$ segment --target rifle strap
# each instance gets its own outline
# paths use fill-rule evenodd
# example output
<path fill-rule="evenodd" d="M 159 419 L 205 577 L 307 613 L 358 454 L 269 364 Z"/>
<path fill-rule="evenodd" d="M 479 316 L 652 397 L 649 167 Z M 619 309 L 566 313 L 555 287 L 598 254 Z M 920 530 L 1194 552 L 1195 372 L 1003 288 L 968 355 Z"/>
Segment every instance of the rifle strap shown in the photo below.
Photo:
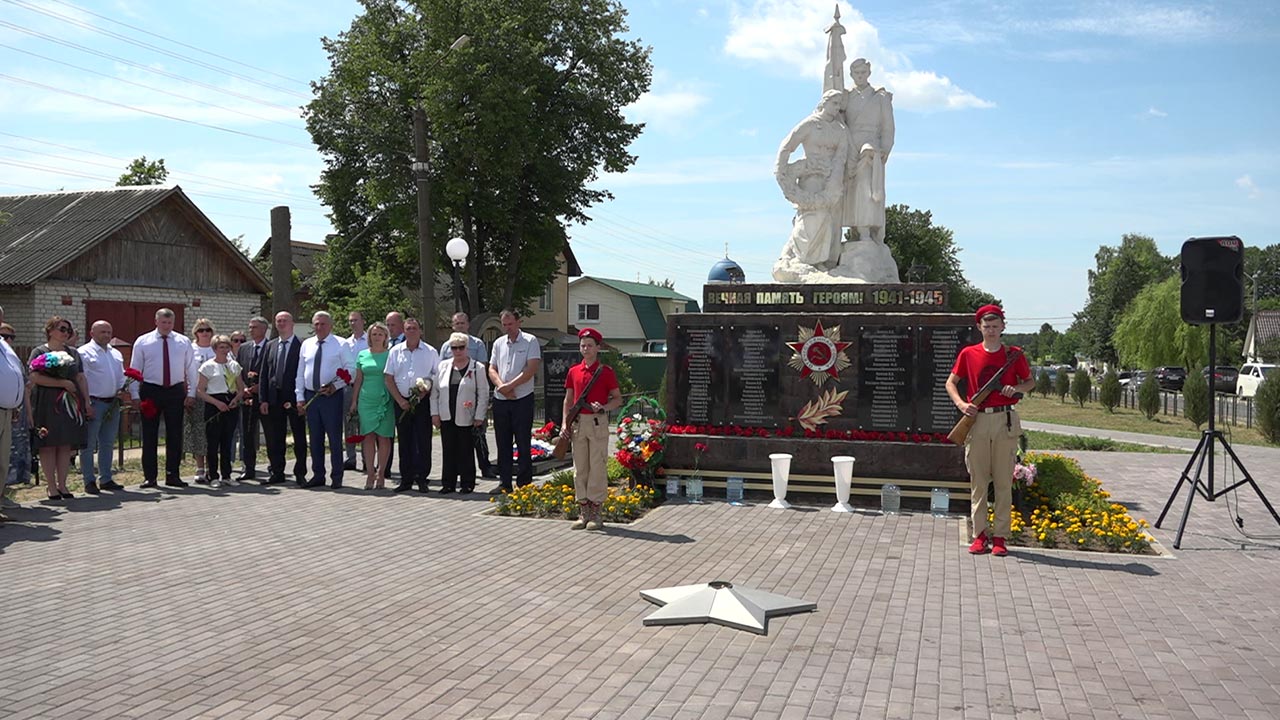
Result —
<path fill-rule="evenodd" d="M 570 409 L 570 417 L 564 419 L 566 424 L 571 423 L 576 420 L 582 408 L 585 407 L 585 401 L 587 396 L 602 372 L 604 365 L 600 361 L 596 370 L 586 385 L 578 396 L 574 404 Z"/>

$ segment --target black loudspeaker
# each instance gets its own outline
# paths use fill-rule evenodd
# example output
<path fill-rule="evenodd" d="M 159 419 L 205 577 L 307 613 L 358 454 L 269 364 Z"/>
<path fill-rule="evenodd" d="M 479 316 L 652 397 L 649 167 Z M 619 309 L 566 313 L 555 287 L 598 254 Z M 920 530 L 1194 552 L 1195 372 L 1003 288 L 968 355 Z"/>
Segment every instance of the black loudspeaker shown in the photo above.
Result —
<path fill-rule="evenodd" d="M 1239 322 L 1243 318 L 1244 298 L 1244 244 L 1237 236 L 1221 237 L 1191 238 L 1183 243 L 1181 251 L 1181 319 L 1190 324 L 1223 324 Z"/>

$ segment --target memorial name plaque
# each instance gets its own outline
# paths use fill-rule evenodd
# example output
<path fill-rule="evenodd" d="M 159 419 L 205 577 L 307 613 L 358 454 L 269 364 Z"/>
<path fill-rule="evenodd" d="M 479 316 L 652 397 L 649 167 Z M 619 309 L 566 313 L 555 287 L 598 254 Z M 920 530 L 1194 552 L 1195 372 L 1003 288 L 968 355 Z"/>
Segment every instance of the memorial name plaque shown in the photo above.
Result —
<path fill-rule="evenodd" d="M 580 362 L 582 358 L 579 352 L 575 351 L 544 351 L 541 356 L 545 374 L 543 389 L 543 397 L 546 419 L 560 425 L 564 398 L 566 394 L 565 382 L 569 369 Z"/>
<path fill-rule="evenodd" d="M 961 348 L 970 343 L 971 327 L 926 326 L 919 328 L 917 347 L 916 405 L 915 416 L 919 432 L 944 433 L 950 432 L 961 415 L 947 393 L 945 382 Z"/>
<path fill-rule="evenodd" d="M 722 331 L 718 327 L 680 327 L 671 349 L 682 362 L 677 365 L 675 415 L 676 421 L 692 424 L 718 424 L 723 419 L 721 379 Z"/>
<path fill-rule="evenodd" d="M 727 334 L 729 366 L 728 385 L 729 424 L 777 428 L 780 424 L 779 409 L 782 344 L 780 331 L 776 326 L 755 325 L 730 327 Z"/>
<path fill-rule="evenodd" d="M 857 417 L 860 429 L 882 431 L 910 431 L 912 427 L 912 401 L 915 360 L 912 341 L 913 329 L 906 326 L 868 327 L 862 326 L 859 331 L 858 345 L 859 349 Z"/>

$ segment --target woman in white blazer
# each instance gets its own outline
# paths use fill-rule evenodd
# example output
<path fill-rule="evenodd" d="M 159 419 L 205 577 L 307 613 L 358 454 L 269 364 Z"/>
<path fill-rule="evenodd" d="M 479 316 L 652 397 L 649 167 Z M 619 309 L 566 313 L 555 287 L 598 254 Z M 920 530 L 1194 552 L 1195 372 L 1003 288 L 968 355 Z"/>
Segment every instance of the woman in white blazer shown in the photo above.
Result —
<path fill-rule="evenodd" d="M 491 391 L 484 367 L 469 357 L 468 349 L 469 335 L 455 332 L 451 335 L 447 344 L 450 356 L 439 362 L 430 397 L 430 405 L 433 425 L 440 430 L 443 455 L 441 482 L 441 494 L 450 494 L 460 489 L 464 493 L 474 492 L 476 473 L 472 441 L 474 428 L 483 428 L 490 401 Z"/>

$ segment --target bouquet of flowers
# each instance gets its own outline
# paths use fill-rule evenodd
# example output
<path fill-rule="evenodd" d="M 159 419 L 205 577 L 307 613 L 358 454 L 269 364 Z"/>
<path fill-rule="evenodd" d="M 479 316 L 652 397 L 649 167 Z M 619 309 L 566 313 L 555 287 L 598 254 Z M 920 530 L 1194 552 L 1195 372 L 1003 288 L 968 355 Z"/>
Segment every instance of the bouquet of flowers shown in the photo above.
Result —
<path fill-rule="evenodd" d="M 1032 463 L 1024 463 L 1020 460 L 1015 463 L 1013 477 L 1014 483 L 1022 483 L 1023 487 L 1033 485 L 1036 479 L 1037 471 L 1037 466 Z"/>
<path fill-rule="evenodd" d="M 124 370 L 125 381 L 119 393 L 127 392 L 134 383 L 141 382 L 143 378 L 143 372 L 131 367 Z M 119 397 L 115 397 L 107 411 L 104 421 L 109 421 L 114 418 L 122 403 Z"/>
<path fill-rule="evenodd" d="M 645 419 L 639 412 L 621 417 L 618 425 L 615 457 L 622 466 L 628 469 L 636 482 L 646 485 L 650 484 L 655 470 L 661 463 L 664 455 L 666 426 L 663 421 L 656 419 Z"/>
<path fill-rule="evenodd" d="M 407 413 L 413 413 L 425 397 L 430 393 L 432 385 L 431 379 L 427 378 L 418 378 L 415 382 L 408 400 L 409 406 Z"/>
<path fill-rule="evenodd" d="M 556 430 L 556 425 L 555 421 L 548 421 L 544 426 L 532 432 L 533 438 L 544 441 L 550 441 Z"/>
<path fill-rule="evenodd" d="M 33 371 L 51 377 L 64 380 L 69 380 L 75 377 L 76 371 L 75 360 L 70 354 L 64 351 L 49 351 L 35 357 L 31 360 L 29 367 Z M 55 397 L 55 410 L 60 410 L 75 420 L 76 424 L 83 424 L 83 417 L 80 410 L 79 402 L 74 393 L 61 388 Z"/>
<path fill-rule="evenodd" d="M 344 368 L 339 368 L 335 374 L 335 380 L 327 383 L 322 386 L 322 390 L 326 388 L 333 390 L 336 380 L 340 379 L 347 385 L 352 384 L 352 376 L 350 372 Z M 301 412 L 305 412 L 313 401 L 322 394 L 317 393 L 310 399 L 305 401 L 298 406 Z M 235 385 L 232 381 L 229 385 Z"/>

